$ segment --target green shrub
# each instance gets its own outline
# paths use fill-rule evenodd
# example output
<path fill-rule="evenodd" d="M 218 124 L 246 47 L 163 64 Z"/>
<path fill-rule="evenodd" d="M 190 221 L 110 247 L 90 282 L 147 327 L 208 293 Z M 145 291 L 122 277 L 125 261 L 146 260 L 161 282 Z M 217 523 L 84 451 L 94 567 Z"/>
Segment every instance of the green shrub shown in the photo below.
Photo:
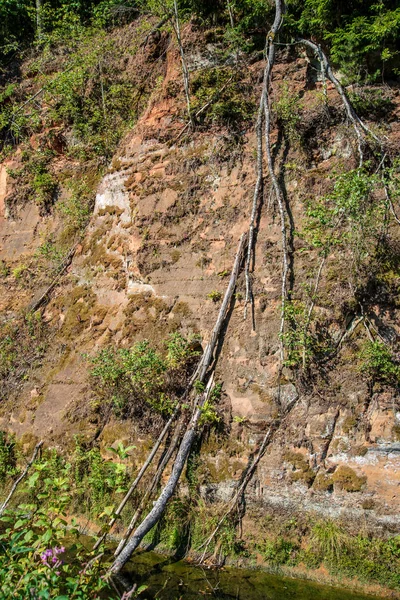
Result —
<path fill-rule="evenodd" d="M 191 87 L 193 96 L 192 107 L 193 114 L 200 110 L 203 106 L 210 102 L 209 107 L 198 116 L 199 123 L 223 125 L 235 128 L 252 119 L 254 115 L 255 106 L 251 97 L 251 87 L 245 80 L 245 74 L 236 72 L 228 68 L 216 68 L 201 71 L 193 77 Z"/>
<path fill-rule="evenodd" d="M 284 84 L 279 91 L 277 101 L 274 105 L 278 121 L 283 128 L 285 134 L 292 143 L 299 144 L 301 141 L 301 135 L 299 127 L 301 120 L 302 103 L 300 101 L 299 95 L 290 91 L 288 84 Z"/>
<path fill-rule="evenodd" d="M 208 298 L 214 302 L 216 302 L 215 303 L 220 301 L 222 297 L 222 293 L 221 292 L 216 290 L 212 290 L 208 295 L 207 293 L 207 298 Z"/>
<path fill-rule="evenodd" d="M 372 341 L 368 340 L 364 344 L 359 354 L 361 360 L 360 371 L 368 375 L 373 381 L 377 381 L 396 386 L 400 383 L 400 366 L 395 362 L 389 349 L 381 340 Z"/>
<path fill-rule="evenodd" d="M 104 348 L 96 356 L 91 359 L 92 367 L 91 375 L 96 391 L 103 396 L 111 397 L 115 409 L 119 415 L 139 414 L 144 410 L 151 410 L 164 416 L 171 414 L 176 402 L 176 395 L 183 389 L 194 359 L 198 356 L 198 352 L 192 344 L 192 340 L 175 333 L 170 336 L 164 345 L 165 353 L 163 354 L 151 347 L 147 340 L 137 343 L 129 349 Z"/>
<path fill-rule="evenodd" d="M 278 538 L 273 540 L 266 540 L 264 548 L 263 555 L 266 560 L 276 565 L 285 565 L 294 563 L 294 556 L 299 547 L 296 543 L 286 539 L 279 535 Z"/>
<path fill-rule="evenodd" d="M 358 476 L 354 470 L 346 465 L 340 465 L 335 471 L 332 477 L 333 482 L 341 489 L 350 492 L 356 492 L 360 491 L 365 485 L 367 480 L 367 476 Z"/>

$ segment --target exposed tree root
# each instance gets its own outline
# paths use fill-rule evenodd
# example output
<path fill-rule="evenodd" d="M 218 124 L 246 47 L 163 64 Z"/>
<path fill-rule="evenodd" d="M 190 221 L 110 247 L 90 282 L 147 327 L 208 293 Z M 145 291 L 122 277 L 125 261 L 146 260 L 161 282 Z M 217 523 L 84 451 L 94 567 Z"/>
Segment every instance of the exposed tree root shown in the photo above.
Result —
<path fill-rule="evenodd" d="M 323 72 L 333 84 L 341 98 L 348 118 L 352 124 L 357 137 L 359 156 L 360 161 L 359 166 L 362 166 L 363 162 L 363 156 L 364 134 L 371 137 L 380 147 L 382 144 L 381 140 L 368 128 L 358 116 L 355 111 L 343 87 L 334 74 L 327 58 L 321 47 L 307 39 L 300 39 L 296 42 L 311 49 L 320 62 L 321 66 Z"/>
<path fill-rule="evenodd" d="M 307 338 L 308 330 L 310 325 L 312 314 L 315 304 L 316 295 L 318 290 L 320 280 L 322 271 L 326 261 L 326 256 L 324 256 L 321 261 L 318 269 L 313 291 L 311 296 L 311 300 L 309 306 L 304 327 L 304 337 L 302 357 L 302 366 L 304 371 L 306 364 L 306 345 L 305 341 Z"/>
<path fill-rule="evenodd" d="M 244 473 L 240 484 L 233 496 L 226 511 L 219 521 L 212 533 L 202 545 L 200 549 L 204 548 L 203 553 L 200 559 L 200 563 L 204 562 L 207 552 L 209 546 L 219 531 L 225 520 L 237 510 L 246 490 L 247 486 L 251 480 L 258 465 L 272 441 L 275 433 L 284 425 L 289 414 L 299 398 L 295 398 L 293 402 L 287 407 L 283 415 L 271 424 L 263 439 L 263 440 L 257 452 L 246 469 Z"/>
<path fill-rule="evenodd" d="M 266 63 L 264 71 L 263 83 L 256 126 L 257 142 L 257 176 L 253 199 L 253 203 L 248 232 L 248 242 L 247 255 L 245 267 L 246 293 L 244 311 L 245 320 L 247 316 L 247 306 L 249 302 L 253 303 L 250 278 L 250 272 L 251 260 L 254 249 L 254 243 L 255 223 L 259 198 L 262 191 L 263 175 L 263 158 L 262 135 L 263 113 L 265 118 L 266 148 L 268 165 L 271 179 L 276 193 L 276 187 L 273 180 L 274 176 L 277 187 L 279 188 L 276 178 L 273 172 L 273 167 L 269 137 L 269 130 L 270 126 L 269 117 L 269 110 L 267 110 L 269 89 L 271 73 L 275 59 L 275 52 L 274 39 L 280 28 L 282 23 L 282 4 L 281 0 L 276 0 L 276 10 L 273 24 L 267 38 Z"/>

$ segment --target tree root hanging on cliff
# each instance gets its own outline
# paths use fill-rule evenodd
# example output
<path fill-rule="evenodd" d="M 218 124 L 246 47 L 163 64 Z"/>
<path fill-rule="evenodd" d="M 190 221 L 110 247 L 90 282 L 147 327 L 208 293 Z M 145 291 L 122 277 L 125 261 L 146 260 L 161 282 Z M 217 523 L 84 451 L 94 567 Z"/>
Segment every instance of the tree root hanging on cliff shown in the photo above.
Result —
<path fill-rule="evenodd" d="M 272 442 L 275 434 L 286 422 L 287 418 L 297 401 L 298 395 L 285 410 L 283 414 L 270 425 L 260 445 L 256 454 L 251 460 L 243 474 L 239 485 L 229 503 L 229 507 L 220 519 L 212 533 L 202 545 L 199 549 L 204 549 L 200 560 L 200 564 L 204 562 L 207 552 L 209 546 L 219 531 L 221 527 L 226 520 L 231 515 L 238 510 L 240 502 L 243 497 L 247 487 L 252 478 L 257 467 L 261 459 L 264 455 L 268 447 Z"/>
<path fill-rule="evenodd" d="M 276 9 L 274 21 L 270 31 L 267 37 L 266 54 L 266 65 L 264 70 L 263 83 L 256 126 L 257 144 L 257 161 L 256 166 L 257 176 L 253 199 L 253 203 L 248 232 L 248 241 L 247 256 L 245 266 L 246 291 L 244 311 L 244 320 L 247 316 L 247 306 L 249 302 L 253 305 L 253 297 L 251 289 L 250 272 L 251 261 L 254 250 L 254 239 L 258 204 L 263 185 L 263 156 L 262 131 L 263 117 L 266 117 L 266 105 L 268 102 L 268 97 L 271 74 L 275 59 L 275 52 L 274 39 L 282 24 L 282 4 L 281 0 L 276 0 Z M 268 123 L 268 142 L 266 139 L 266 148 L 268 165 L 271 178 L 272 179 L 273 170 L 269 139 L 269 121 Z"/>
<path fill-rule="evenodd" d="M 363 152 L 362 147 L 365 142 L 364 135 L 366 135 L 373 139 L 379 146 L 383 145 L 381 141 L 365 124 L 358 116 L 351 103 L 343 87 L 334 74 L 326 55 L 322 50 L 320 46 L 306 39 L 299 39 L 296 43 L 307 47 L 311 49 L 320 62 L 322 71 L 334 85 L 341 98 L 343 104 L 348 118 L 352 124 L 357 138 L 358 143 L 359 159 L 360 161 L 359 166 L 361 167 L 363 163 Z"/>

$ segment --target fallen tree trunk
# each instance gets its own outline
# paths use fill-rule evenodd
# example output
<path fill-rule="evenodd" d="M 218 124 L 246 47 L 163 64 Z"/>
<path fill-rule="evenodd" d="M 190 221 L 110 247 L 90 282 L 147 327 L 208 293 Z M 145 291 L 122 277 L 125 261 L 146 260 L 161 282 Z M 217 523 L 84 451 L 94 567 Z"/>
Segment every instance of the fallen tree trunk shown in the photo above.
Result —
<path fill-rule="evenodd" d="M 96 550 L 104 540 L 114 525 L 129 499 L 132 495 L 155 456 L 170 428 L 173 422 L 177 416 L 180 410 L 180 405 L 178 405 L 164 427 L 141 469 L 118 507 L 108 525 L 107 531 L 100 536 L 94 545 L 93 550 Z"/>
<path fill-rule="evenodd" d="M 174 493 L 193 444 L 197 436 L 197 428 L 202 412 L 202 408 L 207 399 L 209 388 L 205 394 L 199 399 L 190 423 L 180 445 L 169 479 L 152 509 L 136 530 L 131 539 L 115 560 L 109 571 L 109 575 L 118 574 L 136 549 L 146 534 L 155 526 L 162 516 L 169 500 Z M 207 347 L 199 374 L 199 381 L 204 382 L 208 370 L 212 363 L 215 348 L 230 304 L 232 299 L 240 269 L 247 239 L 247 235 L 243 234 L 240 240 L 229 282 L 209 343 Z"/>
<path fill-rule="evenodd" d="M 118 556 L 126 544 L 145 508 L 152 494 L 159 484 L 162 475 L 168 463 L 179 443 L 183 426 L 182 421 L 178 426 L 175 432 L 174 437 L 169 447 L 160 463 L 148 489 L 142 498 L 139 505 L 134 514 L 129 525 L 114 554 L 114 556 Z"/>

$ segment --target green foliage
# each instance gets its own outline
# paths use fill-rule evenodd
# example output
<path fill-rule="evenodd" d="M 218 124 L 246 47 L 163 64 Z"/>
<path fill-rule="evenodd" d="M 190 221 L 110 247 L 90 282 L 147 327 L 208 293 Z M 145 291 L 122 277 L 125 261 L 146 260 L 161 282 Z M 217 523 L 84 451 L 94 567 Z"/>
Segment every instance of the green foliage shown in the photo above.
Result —
<path fill-rule="evenodd" d="M 208 295 L 207 293 L 207 298 L 208 298 L 214 302 L 216 302 L 215 303 L 220 301 L 222 297 L 222 293 L 221 292 L 216 290 L 212 290 Z"/>
<path fill-rule="evenodd" d="M 363 346 L 359 355 L 361 360 L 360 371 L 368 375 L 374 381 L 381 382 L 392 385 L 398 386 L 400 381 L 400 366 L 394 360 L 391 352 L 387 346 L 380 340 L 373 341 L 367 340 Z"/>
<path fill-rule="evenodd" d="M 8 477 L 13 477 L 17 472 L 17 465 L 16 467 L 17 460 L 15 444 L 15 438 L 3 431 L 0 431 L 0 484 L 3 485 Z"/>
<path fill-rule="evenodd" d="M 147 409 L 165 416 L 171 414 L 176 402 L 176 394 L 184 385 L 188 371 L 198 353 L 192 346 L 192 340 L 175 333 L 168 338 L 164 345 L 165 351 L 165 356 L 151 347 L 149 342 L 145 340 L 137 343 L 129 349 L 104 348 L 91 360 L 93 367 L 91 374 L 95 387 L 100 395 L 111 397 L 114 407 L 118 414 L 125 415 L 140 412 Z"/>
<path fill-rule="evenodd" d="M 359 117 L 364 118 L 364 117 L 371 118 L 378 120 L 386 117 L 392 111 L 394 107 L 390 93 L 386 90 L 382 90 L 381 88 L 361 87 L 348 94 L 354 108 Z"/>
<path fill-rule="evenodd" d="M 92 213 L 95 197 L 94 189 L 99 176 L 96 172 L 95 177 L 91 180 L 85 176 L 77 180 L 73 179 L 67 181 L 68 194 L 56 204 L 56 209 L 63 219 L 63 239 L 75 239 L 76 235 L 83 231 L 88 223 Z"/>
<path fill-rule="evenodd" d="M 233 69 L 218 67 L 200 71 L 192 78 L 191 89 L 193 95 L 192 104 L 192 110 L 194 115 L 207 104 L 211 104 L 198 117 L 199 124 L 209 124 L 224 125 L 235 129 L 253 118 L 255 107 L 250 95 L 252 89 L 249 83 L 245 83 L 243 75 Z"/>
<path fill-rule="evenodd" d="M 288 12 L 286 20 L 287 29 L 294 35 L 300 34 L 306 37 L 312 37 L 327 46 L 333 62 L 352 80 L 375 80 L 386 73 L 392 76 L 399 72 L 399 55 L 396 43 L 400 26 L 400 11 L 395 0 L 386 0 L 379 2 L 373 0 L 341 2 L 337 3 L 332 0 L 288 0 Z"/>
<path fill-rule="evenodd" d="M 34 463 L 21 491 L 26 500 L 14 507 L 8 508 L 0 519 L 0 598 L 34 599 L 38 598 L 63 600 L 74 598 L 84 600 L 117 597 L 104 576 L 106 569 L 102 555 L 96 560 L 94 553 L 87 549 L 81 540 L 81 534 L 76 522 L 67 520 L 74 502 L 80 499 L 80 486 L 84 487 L 86 495 L 92 493 L 92 502 L 98 502 L 96 510 L 103 506 L 108 493 L 120 493 L 121 464 L 116 463 L 111 467 L 93 449 L 85 453 L 86 465 L 82 470 L 82 448 L 78 443 L 71 464 L 54 452 L 44 451 L 44 456 Z M 0 462 L 4 445 L 0 439 Z M 137 593 L 143 591 L 143 586 Z"/>
<path fill-rule="evenodd" d="M 377 196 L 376 192 L 380 184 L 378 176 L 368 171 L 368 165 L 352 170 L 337 176 L 333 190 L 324 197 L 306 203 L 306 219 L 302 235 L 312 248 L 320 249 L 322 256 L 327 256 L 333 247 L 351 251 L 354 268 L 358 269 L 370 259 L 374 254 L 378 238 L 383 226 L 387 206 L 381 195 Z"/>
<path fill-rule="evenodd" d="M 312 352 L 312 338 L 306 328 L 307 317 L 306 312 L 306 306 L 301 302 L 294 300 L 285 303 L 284 315 L 285 317 L 286 329 L 282 336 L 282 338 L 286 352 L 285 366 L 292 367 L 296 367 L 300 365 L 303 359 L 303 353 L 308 361 Z"/>
<path fill-rule="evenodd" d="M 61 120 L 72 128 L 72 135 L 75 139 L 68 152 L 74 156 L 87 159 L 96 156 L 104 156 L 110 158 L 118 141 L 135 114 L 135 87 L 116 66 L 122 50 L 104 31 L 85 31 L 85 37 L 79 40 L 79 44 L 69 57 L 69 66 L 55 76 L 51 75 L 47 78 L 45 98 L 49 101 L 51 108 L 48 116 L 55 121 Z"/>
<path fill-rule="evenodd" d="M 325 559 L 332 560 L 339 557 L 343 552 L 346 546 L 347 539 L 342 527 L 334 521 L 327 520 L 318 522 L 313 526 L 311 531 L 310 542 L 314 552 L 318 553 L 323 560 Z"/>
<path fill-rule="evenodd" d="M 121 494 L 126 493 L 130 474 L 128 467 L 125 461 L 128 456 L 119 460 L 122 462 L 115 462 L 102 457 L 98 448 L 92 448 L 88 451 L 77 437 L 75 451 L 72 458 L 71 470 L 74 495 L 74 502 L 79 511 L 91 515 L 96 516 L 102 507 L 111 503 L 116 494 Z"/>
<path fill-rule="evenodd" d="M 264 546 L 263 555 L 266 560 L 274 565 L 284 565 L 293 564 L 294 555 L 298 549 L 297 543 L 286 539 L 279 535 L 276 539 L 266 541 Z"/>
<path fill-rule="evenodd" d="M 283 128 L 285 134 L 292 144 L 300 144 L 301 140 L 301 136 L 299 126 L 301 119 L 302 104 L 299 95 L 290 91 L 288 85 L 284 84 L 280 90 L 278 96 L 278 100 L 274 105 L 278 121 Z"/>

